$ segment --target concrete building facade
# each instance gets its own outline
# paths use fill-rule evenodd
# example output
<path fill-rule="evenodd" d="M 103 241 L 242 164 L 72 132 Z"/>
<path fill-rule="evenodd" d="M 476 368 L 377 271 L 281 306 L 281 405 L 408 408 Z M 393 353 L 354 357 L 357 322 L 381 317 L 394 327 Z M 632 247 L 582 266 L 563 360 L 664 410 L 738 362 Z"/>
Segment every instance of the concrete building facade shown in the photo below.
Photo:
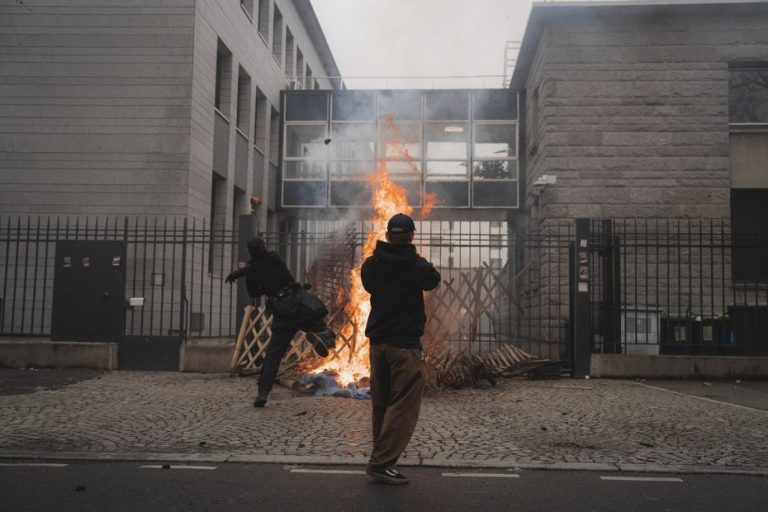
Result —
<path fill-rule="evenodd" d="M 768 50 L 768 2 L 697 1 L 649 2 L 537 3 L 532 9 L 511 87 L 524 92 L 526 108 L 525 150 L 527 161 L 527 207 L 534 219 L 644 217 L 730 217 L 730 188 L 768 188 L 768 174 L 732 165 L 742 157 L 735 133 L 747 127 L 730 122 L 729 93 L 735 71 L 751 66 L 764 67 Z M 752 120 L 750 140 L 741 145 L 756 148 L 765 145 L 768 118 Z M 538 189 L 533 185 L 545 175 L 556 175 L 556 182 Z M 754 153 L 765 163 L 764 151 Z"/>
<path fill-rule="evenodd" d="M 93 0 L 46 3 L 5 1 L 0 3 L 4 24 L 0 53 L 4 59 L 0 91 L 2 133 L 0 137 L 0 213 L 30 215 L 91 215 L 214 218 L 219 226 L 230 226 L 234 215 L 248 213 L 250 195 L 268 196 L 276 181 L 279 91 L 292 88 L 332 88 L 340 84 L 323 77 L 340 75 L 309 0 L 140 0 L 109 4 Z M 274 204 L 267 196 L 258 211 L 263 223 Z"/>

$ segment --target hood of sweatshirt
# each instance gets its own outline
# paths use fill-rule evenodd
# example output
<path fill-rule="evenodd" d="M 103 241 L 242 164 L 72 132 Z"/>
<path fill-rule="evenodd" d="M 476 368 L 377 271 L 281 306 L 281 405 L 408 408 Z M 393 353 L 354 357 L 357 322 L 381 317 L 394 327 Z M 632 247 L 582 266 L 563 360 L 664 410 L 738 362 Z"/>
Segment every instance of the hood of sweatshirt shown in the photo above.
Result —
<path fill-rule="evenodd" d="M 418 255 L 416 251 L 416 247 L 412 244 L 393 244 L 382 241 L 378 241 L 373 254 L 374 257 L 383 264 L 389 266 L 397 266 L 410 264 L 418 260 Z"/>

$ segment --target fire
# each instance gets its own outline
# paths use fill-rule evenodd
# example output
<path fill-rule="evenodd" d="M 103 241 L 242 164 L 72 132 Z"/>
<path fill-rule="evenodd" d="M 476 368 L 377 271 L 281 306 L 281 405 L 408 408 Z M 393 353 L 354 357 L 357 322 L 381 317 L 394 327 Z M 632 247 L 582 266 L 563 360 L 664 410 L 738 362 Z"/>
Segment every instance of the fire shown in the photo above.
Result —
<path fill-rule="evenodd" d="M 368 181 L 372 189 L 372 199 L 371 204 L 373 212 L 370 229 L 362 249 L 361 262 L 349 273 L 350 285 L 348 302 L 344 306 L 344 311 L 349 321 L 344 326 L 337 339 L 336 357 L 316 369 L 316 372 L 329 371 L 336 372 L 340 382 L 343 386 L 370 376 L 369 345 L 365 335 L 365 329 L 370 311 L 370 296 L 362 286 L 361 275 L 362 262 L 373 253 L 377 241 L 385 239 L 387 220 L 397 213 L 413 214 L 413 209 L 408 200 L 406 189 L 391 179 L 386 156 L 378 161 L 376 172 L 369 177 Z M 410 141 L 401 141 L 391 115 L 384 119 L 384 127 L 391 132 L 389 145 L 397 148 L 397 159 L 407 162 L 414 172 L 419 172 L 405 145 Z M 436 194 L 425 194 L 421 214 L 422 218 L 429 214 L 437 202 Z M 344 297 L 341 291 L 340 299 Z"/>

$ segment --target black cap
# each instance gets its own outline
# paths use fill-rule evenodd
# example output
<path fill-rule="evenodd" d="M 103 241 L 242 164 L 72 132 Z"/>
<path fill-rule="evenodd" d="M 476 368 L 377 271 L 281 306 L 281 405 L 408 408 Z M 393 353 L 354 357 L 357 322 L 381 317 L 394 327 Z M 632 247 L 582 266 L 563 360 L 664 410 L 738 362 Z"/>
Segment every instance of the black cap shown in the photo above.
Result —
<path fill-rule="evenodd" d="M 398 213 L 389 220 L 387 226 L 387 231 L 390 233 L 411 233 L 415 231 L 415 225 L 413 220 L 410 216 L 400 213 Z"/>
<path fill-rule="evenodd" d="M 263 248 L 266 246 L 265 241 L 261 236 L 257 235 L 252 235 L 247 239 L 246 246 L 249 248 Z"/>

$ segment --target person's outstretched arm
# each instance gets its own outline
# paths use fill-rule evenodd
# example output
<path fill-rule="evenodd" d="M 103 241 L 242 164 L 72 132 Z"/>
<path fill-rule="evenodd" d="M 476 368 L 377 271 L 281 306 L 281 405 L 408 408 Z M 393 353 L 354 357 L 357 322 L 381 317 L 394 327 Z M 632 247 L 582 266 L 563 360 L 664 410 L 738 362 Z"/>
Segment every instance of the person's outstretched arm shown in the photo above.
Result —
<path fill-rule="evenodd" d="M 225 279 L 225 283 L 231 283 L 240 278 L 246 275 L 248 268 L 247 264 L 245 267 L 239 269 L 229 273 Z"/>

